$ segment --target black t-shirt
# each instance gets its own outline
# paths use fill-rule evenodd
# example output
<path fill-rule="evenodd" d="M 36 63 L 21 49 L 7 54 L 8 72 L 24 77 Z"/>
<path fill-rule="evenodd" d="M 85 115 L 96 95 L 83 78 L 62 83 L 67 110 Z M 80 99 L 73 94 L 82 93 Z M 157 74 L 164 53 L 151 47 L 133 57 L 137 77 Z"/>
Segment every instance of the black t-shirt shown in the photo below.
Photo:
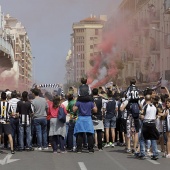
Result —
<path fill-rule="evenodd" d="M 97 113 L 93 113 L 95 114 L 92 113 L 92 118 L 93 120 L 98 119 L 98 120 L 102 120 L 102 110 L 101 112 L 102 106 L 102 97 L 98 96 L 99 97 L 95 97 L 93 98 L 97 108 Z"/>

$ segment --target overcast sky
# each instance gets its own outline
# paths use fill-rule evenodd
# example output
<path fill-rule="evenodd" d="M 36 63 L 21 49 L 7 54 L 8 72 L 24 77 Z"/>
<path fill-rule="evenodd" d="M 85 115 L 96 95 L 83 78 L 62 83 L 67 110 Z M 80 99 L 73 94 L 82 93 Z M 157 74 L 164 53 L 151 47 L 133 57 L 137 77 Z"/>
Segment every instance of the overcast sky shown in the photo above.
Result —
<path fill-rule="evenodd" d="M 6 14 L 8 13 L 12 16 L 18 19 L 25 27 L 27 31 L 31 44 L 33 57 L 35 57 L 34 62 L 35 71 L 34 72 L 36 83 L 65 83 L 65 65 L 67 53 L 70 48 L 70 35 L 72 32 L 72 25 L 74 22 L 78 22 L 83 19 L 90 16 L 90 14 L 98 15 L 105 14 L 111 16 L 116 8 L 116 7 L 122 0 L 0 0 L 0 4 L 2 7 L 2 11 Z"/>

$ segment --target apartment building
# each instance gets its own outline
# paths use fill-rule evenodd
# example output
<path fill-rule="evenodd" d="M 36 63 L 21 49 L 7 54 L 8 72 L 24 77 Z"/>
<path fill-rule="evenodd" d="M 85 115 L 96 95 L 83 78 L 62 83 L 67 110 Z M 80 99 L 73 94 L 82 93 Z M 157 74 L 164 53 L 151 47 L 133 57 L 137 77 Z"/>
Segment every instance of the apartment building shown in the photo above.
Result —
<path fill-rule="evenodd" d="M 98 48 L 98 46 L 102 40 L 102 32 L 104 25 L 108 18 L 104 15 L 97 17 L 93 15 L 89 17 L 84 19 L 77 23 L 73 23 L 73 34 L 71 34 L 71 54 L 69 60 L 67 60 L 67 64 L 66 65 L 68 71 L 66 77 L 69 77 L 71 72 L 72 77 L 71 78 L 72 82 L 80 82 L 80 78 L 84 75 L 88 73 L 88 72 L 92 67 L 91 59 L 100 52 Z"/>
<path fill-rule="evenodd" d="M 5 28 L 5 29 L 9 31 L 11 37 L 12 37 L 14 49 L 15 59 L 18 63 L 19 73 L 18 87 L 23 90 L 28 90 L 30 87 L 32 83 L 32 58 L 31 47 L 29 39 L 25 28 L 16 18 L 12 17 L 8 14 L 5 17 L 5 23 L 6 21 Z"/>
<path fill-rule="evenodd" d="M 148 82 L 154 84 L 162 75 L 164 80 L 170 80 L 169 72 L 170 64 L 170 22 L 169 1 L 163 0 L 123 0 L 119 7 L 119 10 L 122 14 L 125 20 L 132 31 L 131 37 L 127 43 L 132 47 L 130 52 L 126 49 L 122 49 L 122 57 L 124 64 L 124 68 L 121 74 L 122 81 L 125 81 L 128 85 L 129 79 L 134 78 L 138 80 L 139 85 L 147 85 Z"/>

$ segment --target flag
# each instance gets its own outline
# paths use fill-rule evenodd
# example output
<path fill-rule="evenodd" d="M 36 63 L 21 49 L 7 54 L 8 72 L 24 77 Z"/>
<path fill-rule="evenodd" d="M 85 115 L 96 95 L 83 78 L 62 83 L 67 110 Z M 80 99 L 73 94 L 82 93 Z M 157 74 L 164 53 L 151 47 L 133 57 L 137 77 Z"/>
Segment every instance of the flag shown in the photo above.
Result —
<path fill-rule="evenodd" d="M 151 88 L 154 90 L 159 89 L 157 88 L 161 87 L 163 76 L 163 74 L 159 79 L 156 85 L 153 87 Z"/>

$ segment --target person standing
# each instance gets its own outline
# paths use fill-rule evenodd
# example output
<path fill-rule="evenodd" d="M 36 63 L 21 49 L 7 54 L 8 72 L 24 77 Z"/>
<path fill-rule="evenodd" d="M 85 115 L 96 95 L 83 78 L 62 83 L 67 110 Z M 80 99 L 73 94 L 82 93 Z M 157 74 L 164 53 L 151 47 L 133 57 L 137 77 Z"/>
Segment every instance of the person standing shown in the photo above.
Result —
<path fill-rule="evenodd" d="M 28 92 L 24 91 L 22 94 L 22 100 L 17 103 L 16 113 L 18 114 L 19 118 L 19 150 L 21 151 L 25 149 L 28 151 L 32 151 L 34 150 L 31 145 L 31 116 L 33 113 L 33 109 L 32 105 L 30 101 L 28 101 Z M 24 134 L 26 134 L 26 148 L 23 147 L 25 147 L 24 144 Z"/>
<path fill-rule="evenodd" d="M 144 159 L 145 157 L 145 144 L 144 140 L 151 140 L 151 143 L 153 155 L 152 154 L 151 159 L 156 160 L 158 159 L 158 152 L 157 145 L 157 141 L 159 138 L 159 133 L 157 129 L 156 130 L 156 125 L 155 121 L 156 121 L 157 110 L 156 108 L 151 101 L 151 96 L 147 94 L 145 98 L 146 104 L 143 108 L 143 113 L 141 113 L 140 117 L 143 123 L 142 128 L 142 132 L 140 138 L 140 152 L 139 157 L 140 159 Z"/>
<path fill-rule="evenodd" d="M 10 115 L 13 115 L 13 110 L 11 105 L 6 101 L 7 97 L 5 92 L 2 92 L 1 95 L 0 110 L 0 140 L 1 142 L 1 137 L 3 133 L 8 136 L 8 139 L 10 144 L 11 150 L 11 154 L 12 154 L 16 153 L 14 152 L 13 143 L 11 128 L 10 121 L 9 119 Z"/>
<path fill-rule="evenodd" d="M 83 138 L 84 133 L 86 133 L 87 136 L 88 146 L 89 153 L 94 153 L 93 144 L 94 146 L 94 139 L 93 135 L 94 133 L 94 129 L 91 115 L 92 116 L 91 112 L 95 113 L 97 112 L 97 108 L 94 103 L 95 102 L 88 101 L 90 102 L 83 102 L 77 101 L 74 107 L 73 106 L 73 110 L 74 114 L 78 109 L 78 118 L 75 125 L 74 131 L 74 135 L 76 135 L 77 139 L 77 153 L 81 153 L 82 152 L 82 148 Z"/>
<path fill-rule="evenodd" d="M 21 101 L 17 98 L 17 93 L 18 92 L 14 91 L 11 93 L 11 98 L 8 102 L 10 103 L 12 107 L 14 112 L 13 115 L 10 116 L 10 121 L 12 133 L 13 140 L 13 144 L 15 149 L 18 149 L 19 143 L 19 136 L 18 138 L 19 134 L 19 119 L 16 113 L 17 103 L 17 102 Z"/>
<path fill-rule="evenodd" d="M 39 91 L 40 93 L 39 89 L 36 89 L 36 88 L 32 90 L 32 92 L 35 97 L 35 99 L 33 99 L 32 103 L 34 107 L 34 112 L 33 116 L 35 129 L 36 130 L 37 142 L 38 150 L 47 149 L 48 149 L 47 140 L 47 118 L 46 120 L 48 105 L 45 99 L 39 96 Z"/>
<path fill-rule="evenodd" d="M 103 108 L 103 104 L 105 100 L 101 99 L 103 98 L 99 96 L 98 93 L 98 89 L 96 88 L 95 87 L 92 91 L 94 101 L 96 105 L 97 109 L 97 113 L 96 113 L 93 114 L 92 112 L 92 116 L 94 128 L 97 134 L 97 143 L 99 151 L 103 150 L 102 149 L 102 136 L 104 131 L 103 118 L 103 114 L 102 110 Z"/>
<path fill-rule="evenodd" d="M 65 107 L 61 102 L 61 100 L 59 96 L 55 96 L 53 99 L 53 102 L 49 104 L 48 112 L 50 115 L 50 127 L 49 136 L 53 137 L 52 138 L 52 143 L 53 153 L 57 153 L 58 149 L 58 143 L 60 146 L 60 151 L 61 153 L 65 153 L 64 140 L 64 139 L 66 135 L 66 123 L 61 122 L 58 118 L 59 109 L 60 107 L 63 108 L 65 114 L 67 114 L 66 108 Z"/>

